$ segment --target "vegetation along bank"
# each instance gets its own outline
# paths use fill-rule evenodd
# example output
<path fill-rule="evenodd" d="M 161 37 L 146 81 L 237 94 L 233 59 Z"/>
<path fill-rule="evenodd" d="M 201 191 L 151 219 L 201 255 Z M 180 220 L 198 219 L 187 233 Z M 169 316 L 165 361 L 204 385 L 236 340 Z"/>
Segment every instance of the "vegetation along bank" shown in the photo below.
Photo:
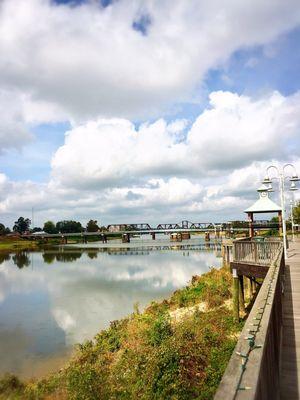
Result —
<path fill-rule="evenodd" d="M 96 335 L 94 340 L 78 345 L 75 355 L 62 370 L 36 382 L 20 382 L 15 376 L 6 376 L 0 382 L 0 399 L 69 399 L 73 400 L 122 399 L 203 399 L 212 399 L 235 345 L 242 325 L 233 321 L 231 306 L 231 273 L 225 268 L 217 269 L 213 268 L 208 272 L 200 276 L 195 276 L 187 287 L 176 291 L 170 298 L 159 303 L 153 302 L 144 312 L 140 313 L 137 306 L 131 315 L 121 320 L 111 322 L 110 327 Z"/>

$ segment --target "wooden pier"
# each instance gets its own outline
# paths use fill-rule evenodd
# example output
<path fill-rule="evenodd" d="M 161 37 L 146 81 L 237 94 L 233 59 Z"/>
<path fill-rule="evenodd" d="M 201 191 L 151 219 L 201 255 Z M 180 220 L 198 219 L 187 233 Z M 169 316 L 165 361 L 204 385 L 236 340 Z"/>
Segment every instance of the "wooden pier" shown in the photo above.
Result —
<path fill-rule="evenodd" d="M 238 399 L 257 400 L 295 400 L 300 398 L 300 239 L 290 243 L 286 259 L 284 259 L 283 245 L 281 241 L 259 242 L 247 239 L 234 242 L 232 258 L 230 265 L 233 275 L 234 287 L 236 292 L 234 301 L 238 318 L 243 306 L 243 289 L 240 284 L 247 277 L 260 281 L 260 287 L 256 298 L 215 396 L 215 400 L 234 400 Z"/>

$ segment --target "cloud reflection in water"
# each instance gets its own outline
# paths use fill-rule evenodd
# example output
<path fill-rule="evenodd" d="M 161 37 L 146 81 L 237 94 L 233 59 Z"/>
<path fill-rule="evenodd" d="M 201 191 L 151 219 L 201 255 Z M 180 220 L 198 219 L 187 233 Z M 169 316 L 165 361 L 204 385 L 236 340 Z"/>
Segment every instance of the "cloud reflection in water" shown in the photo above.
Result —
<path fill-rule="evenodd" d="M 219 265 L 220 261 L 213 252 L 159 251 L 133 255 L 113 255 L 103 252 L 80 252 L 72 250 L 58 253 L 31 253 L 29 259 L 31 263 L 26 262 L 23 268 L 17 268 L 13 258 L 4 259 L 0 267 L 0 358 L 4 361 L 0 369 L 0 374 L 6 370 L 30 377 L 35 363 L 41 363 L 41 359 L 56 355 L 61 359 L 61 354 L 74 344 L 93 337 L 99 330 L 108 326 L 110 321 L 120 318 L 132 312 L 134 303 L 138 302 L 141 308 L 155 299 L 162 299 L 178 288 L 184 286 L 193 275 L 205 272 L 211 265 Z M 9 353 L 6 345 L 9 341 Z M 46 369 L 40 366 L 41 370 Z M 14 342 L 19 344 L 14 346 Z"/>

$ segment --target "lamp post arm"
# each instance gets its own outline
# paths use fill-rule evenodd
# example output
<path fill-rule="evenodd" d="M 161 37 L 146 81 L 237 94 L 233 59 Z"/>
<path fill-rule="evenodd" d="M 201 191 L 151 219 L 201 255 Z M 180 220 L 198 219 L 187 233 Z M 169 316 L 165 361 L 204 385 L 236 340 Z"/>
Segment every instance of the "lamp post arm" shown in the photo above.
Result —
<path fill-rule="evenodd" d="M 283 168 L 283 172 L 286 168 L 287 167 L 291 167 L 296 175 L 297 173 L 296 169 L 294 165 L 290 163 L 288 163 L 284 165 Z"/>
<path fill-rule="evenodd" d="M 272 168 L 274 168 L 279 176 L 280 176 L 280 172 L 278 168 L 274 165 L 270 165 L 266 170 L 267 172 Z"/>

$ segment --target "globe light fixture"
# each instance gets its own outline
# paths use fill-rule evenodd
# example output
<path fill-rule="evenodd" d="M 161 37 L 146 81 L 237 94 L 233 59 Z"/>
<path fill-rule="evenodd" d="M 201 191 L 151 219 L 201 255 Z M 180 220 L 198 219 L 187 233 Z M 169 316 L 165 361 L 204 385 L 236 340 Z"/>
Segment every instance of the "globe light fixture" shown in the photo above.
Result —
<path fill-rule="evenodd" d="M 296 182 L 300 181 L 300 179 L 297 174 L 294 174 L 290 179 L 291 182 Z"/>
<path fill-rule="evenodd" d="M 267 184 L 272 184 L 272 182 L 270 178 L 268 177 L 270 176 L 266 176 L 262 182 L 262 183 L 266 185 Z"/>
<path fill-rule="evenodd" d="M 297 191 L 298 189 L 296 186 L 295 181 L 292 181 L 289 189 L 291 191 Z"/>
<path fill-rule="evenodd" d="M 256 190 L 261 193 L 262 192 L 268 192 L 269 188 L 269 186 L 268 186 L 264 183 Z"/>

